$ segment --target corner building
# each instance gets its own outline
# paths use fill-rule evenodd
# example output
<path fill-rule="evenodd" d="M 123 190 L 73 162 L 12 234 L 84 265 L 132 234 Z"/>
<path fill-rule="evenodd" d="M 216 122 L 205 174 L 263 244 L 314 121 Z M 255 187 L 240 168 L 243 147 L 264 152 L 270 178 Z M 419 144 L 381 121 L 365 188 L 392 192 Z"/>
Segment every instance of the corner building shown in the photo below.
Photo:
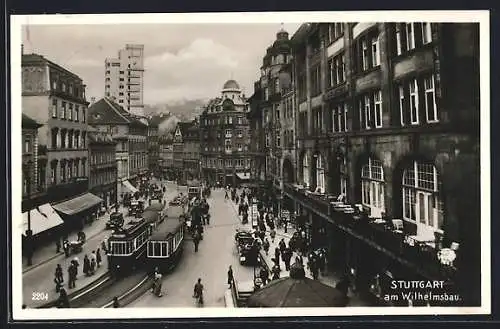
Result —
<path fill-rule="evenodd" d="M 210 100 L 200 117 L 200 149 L 202 172 L 202 179 L 212 184 L 219 182 L 224 186 L 245 183 L 250 179 L 250 164 L 249 147 L 251 143 L 249 125 L 247 117 L 248 109 L 248 102 L 236 80 L 227 80 L 222 89 L 221 96 Z"/>
<path fill-rule="evenodd" d="M 285 171 L 294 173 L 284 177 L 285 203 L 295 215 L 297 222 L 305 227 L 308 239 L 313 247 L 326 247 L 329 252 L 328 264 L 332 269 L 351 273 L 357 290 L 378 297 L 390 292 L 390 280 L 444 280 L 446 291 L 460 294 L 463 305 L 480 305 L 480 218 L 479 125 L 479 24 L 438 24 L 409 22 L 405 23 L 304 23 L 292 37 L 295 131 L 297 159 L 295 163 L 284 162 Z M 347 204 L 358 205 L 365 212 L 367 220 L 336 210 L 331 202 L 340 196 Z M 451 249 L 457 257 L 448 265 L 440 255 Z M 414 301 L 413 305 L 426 305 L 421 301 Z M 434 301 L 430 305 L 443 305 Z"/>

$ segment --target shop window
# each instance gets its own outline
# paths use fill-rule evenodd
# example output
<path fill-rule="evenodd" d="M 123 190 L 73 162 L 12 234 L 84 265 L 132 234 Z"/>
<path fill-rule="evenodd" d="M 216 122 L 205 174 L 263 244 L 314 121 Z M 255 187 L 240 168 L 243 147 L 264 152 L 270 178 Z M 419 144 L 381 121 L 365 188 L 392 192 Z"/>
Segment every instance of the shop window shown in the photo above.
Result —
<path fill-rule="evenodd" d="M 403 219 L 411 222 L 417 224 L 417 235 L 426 239 L 423 240 L 433 240 L 435 231 L 442 231 L 443 221 L 443 203 L 440 197 L 440 183 L 436 167 L 432 164 L 413 161 L 403 172 L 402 194 L 403 204 Z"/>
<path fill-rule="evenodd" d="M 372 217 L 378 218 L 382 216 L 382 213 L 385 213 L 385 208 L 384 193 L 385 187 L 383 167 L 381 161 L 368 158 L 368 163 L 363 166 L 361 174 L 362 196 L 362 204 L 370 208 Z"/>
<path fill-rule="evenodd" d="M 306 153 L 303 157 L 302 162 L 302 168 L 303 178 L 303 182 L 306 187 L 309 187 L 310 183 L 310 182 L 309 163 L 307 154 Z"/>

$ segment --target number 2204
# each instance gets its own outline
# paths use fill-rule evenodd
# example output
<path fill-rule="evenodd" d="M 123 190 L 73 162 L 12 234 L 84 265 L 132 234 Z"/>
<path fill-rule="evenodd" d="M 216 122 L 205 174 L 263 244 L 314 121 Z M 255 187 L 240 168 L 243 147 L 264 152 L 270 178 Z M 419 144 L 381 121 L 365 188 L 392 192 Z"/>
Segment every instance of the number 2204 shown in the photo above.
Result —
<path fill-rule="evenodd" d="M 44 300 L 48 300 L 48 293 L 44 292 L 33 292 L 32 295 L 32 300 L 37 301 Z"/>

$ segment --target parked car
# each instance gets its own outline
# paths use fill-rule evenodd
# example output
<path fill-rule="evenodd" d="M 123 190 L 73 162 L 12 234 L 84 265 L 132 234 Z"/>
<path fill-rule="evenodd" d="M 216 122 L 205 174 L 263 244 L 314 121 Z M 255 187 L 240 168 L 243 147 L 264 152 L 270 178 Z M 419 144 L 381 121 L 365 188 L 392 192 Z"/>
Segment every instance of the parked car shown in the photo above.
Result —
<path fill-rule="evenodd" d="M 237 231 L 235 236 L 235 240 L 236 246 L 238 250 L 240 264 L 258 264 L 259 254 L 259 246 L 257 240 L 255 239 L 250 231 Z"/>

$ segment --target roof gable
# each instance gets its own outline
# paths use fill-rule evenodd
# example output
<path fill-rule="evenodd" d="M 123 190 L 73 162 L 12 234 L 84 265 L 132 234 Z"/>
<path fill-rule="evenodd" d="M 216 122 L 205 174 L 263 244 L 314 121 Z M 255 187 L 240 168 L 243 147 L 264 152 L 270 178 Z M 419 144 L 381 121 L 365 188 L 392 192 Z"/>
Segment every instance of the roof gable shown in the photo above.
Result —
<path fill-rule="evenodd" d="M 128 124 L 131 122 L 124 116 L 113 106 L 112 102 L 109 102 L 107 99 L 103 98 L 93 104 L 89 108 L 89 124 L 105 124 L 109 123 L 120 124 Z"/>

